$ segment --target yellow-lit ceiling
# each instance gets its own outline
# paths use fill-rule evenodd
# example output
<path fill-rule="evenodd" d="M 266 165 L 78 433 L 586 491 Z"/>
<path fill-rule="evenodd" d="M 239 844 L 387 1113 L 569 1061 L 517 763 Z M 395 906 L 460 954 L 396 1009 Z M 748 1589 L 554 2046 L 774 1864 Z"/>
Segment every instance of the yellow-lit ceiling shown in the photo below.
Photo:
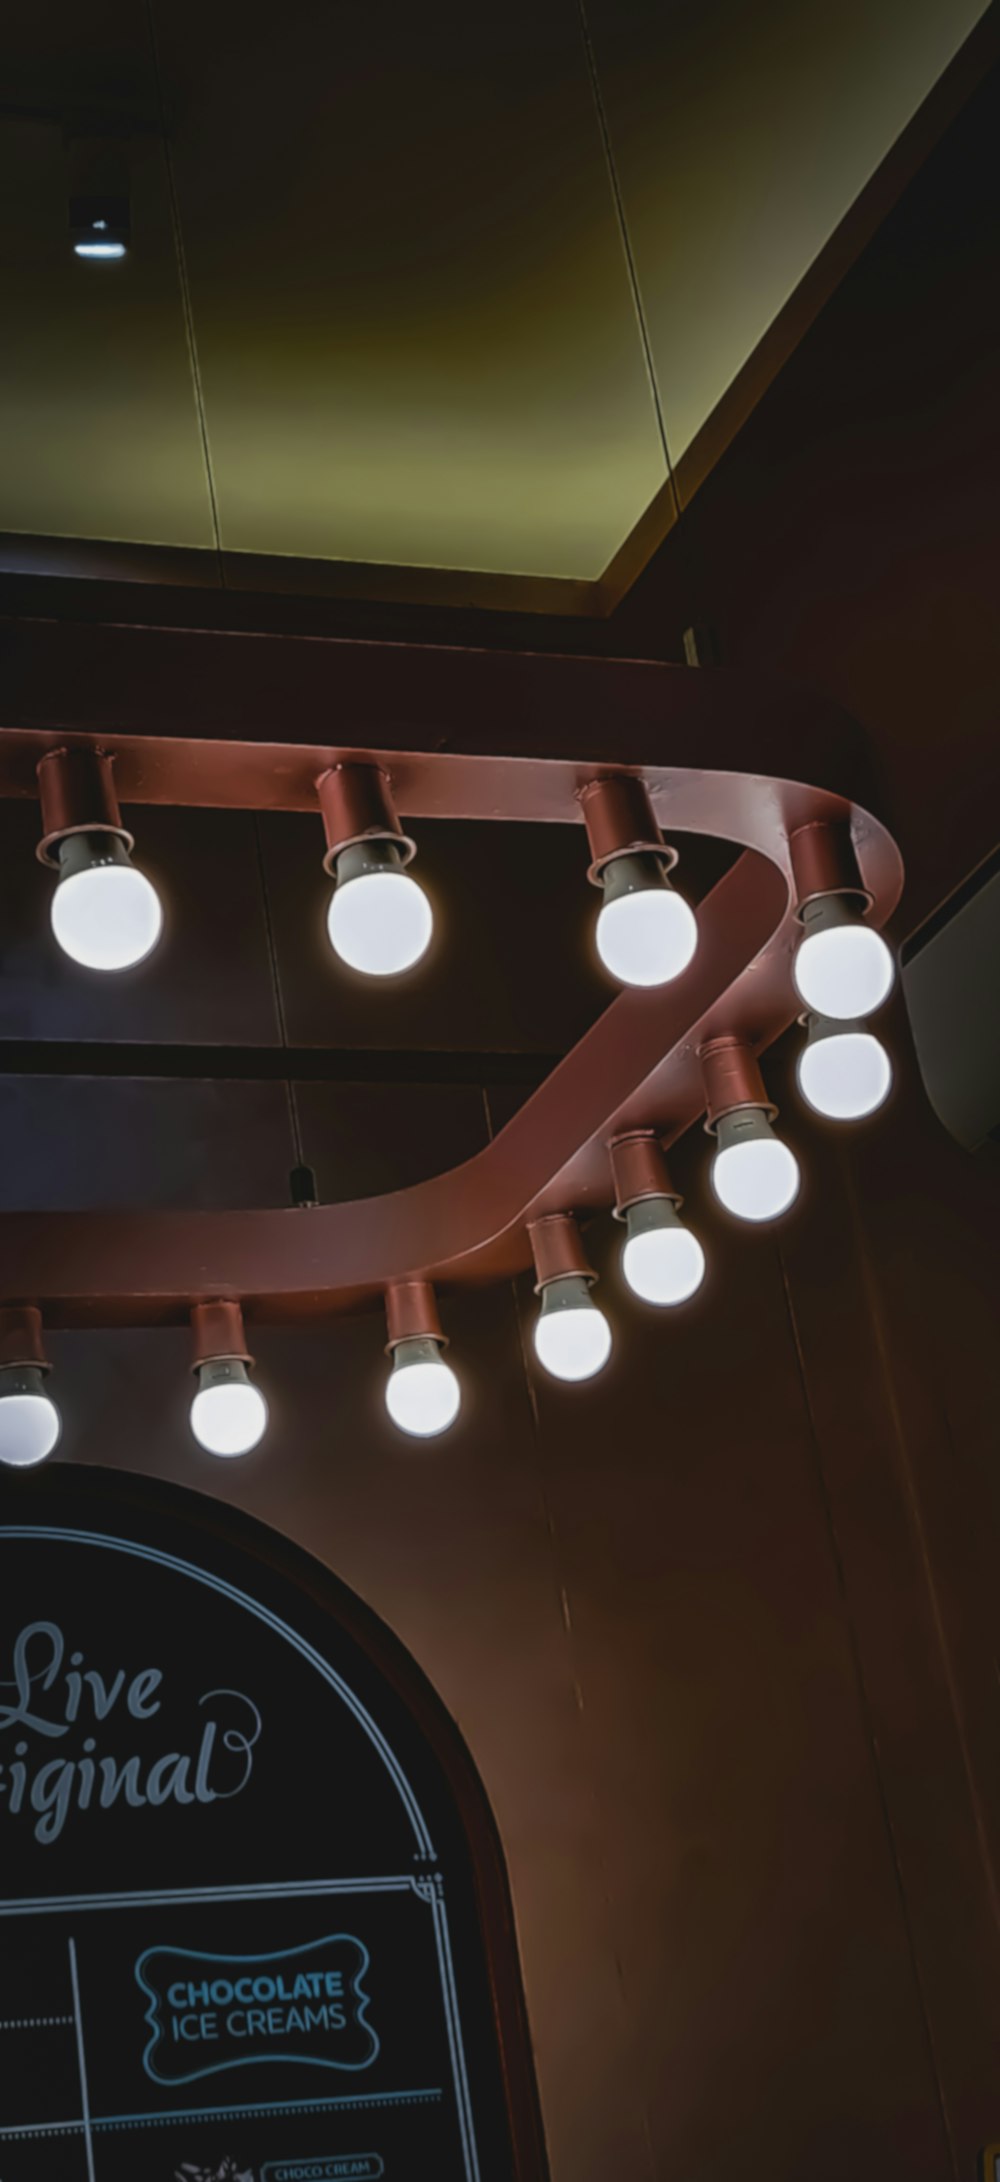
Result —
<path fill-rule="evenodd" d="M 6 13 L 1 124 L 3 337 L 0 343 L 0 531 L 411 567 L 595 581 L 610 564 L 985 9 L 982 0 L 461 0 L 208 0 L 34 0 Z M 93 265 L 73 258 L 67 237 L 68 136 L 106 120 L 129 133 L 134 242 L 123 264 Z"/>

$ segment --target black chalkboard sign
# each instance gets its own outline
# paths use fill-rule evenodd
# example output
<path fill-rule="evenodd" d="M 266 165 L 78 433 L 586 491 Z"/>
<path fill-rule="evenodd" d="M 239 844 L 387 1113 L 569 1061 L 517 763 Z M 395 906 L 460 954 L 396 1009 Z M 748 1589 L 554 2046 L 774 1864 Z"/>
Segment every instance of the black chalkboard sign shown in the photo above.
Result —
<path fill-rule="evenodd" d="M 0 1554 L 0 2182 L 435 2182 L 537 2182 L 545 2168 L 503 1863 L 482 1789 L 456 1730 L 407 1653 L 330 1573 L 268 1530 L 197 1494 L 104 1472 L 54 1465 L 44 1475 L 4 1480 Z"/>

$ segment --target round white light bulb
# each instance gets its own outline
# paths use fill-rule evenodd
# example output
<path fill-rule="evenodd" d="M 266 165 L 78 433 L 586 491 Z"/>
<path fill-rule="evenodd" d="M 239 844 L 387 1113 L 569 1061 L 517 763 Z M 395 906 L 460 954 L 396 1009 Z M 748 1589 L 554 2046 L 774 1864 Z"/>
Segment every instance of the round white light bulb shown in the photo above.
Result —
<path fill-rule="evenodd" d="M 697 925 L 688 903 L 671 889 L 660 893 L 646 892 L 623 895 L 603 906 L 597 920 L 597 948 L 603 964 L 619 982 L 637 986 L 657 986 L 678 976 L 691 963 L 697 943 Z"/>
<path fill-rule="evenodd" d="M 9 1393 L 0 1386 L 0 1462 L 12 1467 L 29 1467 L 41 1462 L 52 1452 L 60 1436 L 61 1418 L 56 1405 L 43 1390 L 43 1374 L 33 1369 L 19 1369 L 8 1374 Z"/>
<path fill-rule="evenodd" d="M 541 1309 L 534 1328 L 534 1346 L 539 1361 L 552 1376 L 568 1382 L 585 1380 L 599 1372 L 608 1360 L 612 1345 L 611 1328 L 604 1314 L 590 1299 L 587 1282 L 570 1276 L 548 1283 L 543 1292 Z"/>
<path fill-rule="evenodd" d="M 398 1428 L 411 1436 L 430 1437 L 445 1431 L 456 1419 L 461 1405 L 461 1390 L 456 1374 L 441 1356 L 439 1344 L 435 1340 L 414 1338 L 398 1344 L 393 1357 L 393 1367 L 386 1385 L 385 1399 L 389 1415 Z"/>
<path fill-rule="evenodd" d="M 260 1390 L 246 1378 L 221 1378 L 200 1386 L 191 1403 L 190 1422 L 195 1438 L 206 1451 L 221 1457 L 238 1457 L 251 1451 L 262 1440 L 268 1421 L 267 1404 Z"/>
<path fill-rule="evenodd" d="M 696 1236 L 679 1221 L 665 1226 L 650 1227 L 628 1236 L 622 1250 L 622 1270 L 629 1289 L 644 1302 L 659 1306 L 677 1305 L 689 1299 L 701 1285 L 705 1271 L 704 1252 Z"/>
<path fill-rule="evenodd" d="M 836 898 L 818 904 L 812 917 L 804 912 L 805 930 L 794 959 L 793 973 L 797 991 L 810 1009 L 820 1015 L 841 1020 L 863 1019 L 882 1005 L 891 990 L 895 974 L 893 956 L 882 935 Z"/>
<path fill-rule="evenodd" d="M 596 943 L 602 963 L 619 982 L 636 986 L 656 986 L 674 979 L 689 965 L 697 946 L 697 924 L 688 903 L 670 885 L 659 858 L 646 852 L 616 856 L 605 866 L 602 876 L 604 899 L 596 924 Z"/>
<path fill-rule="evenodd" d="M 811 1107 L 823 1116 L 837 1120 L 861 1119 L 875 1111 L 885 1100 L 893 1082 L 890 1058 L 878 1038 L 862 1028 L 852 1028 L 811 1037 L 799 1056 L 797 1073 L 801 1092 Z"/>
<path fill-rule="evenodd" d="M 718 1148 L 712 1167 L 712 1184 L 721 1203 L 735 1216 L 753 1223 L 775 1219 L 785 1212 L 798 1196 L 801 1178 L 798 1163 L 789 1146 L 773 1135 L 768 1117 L 757 1109 L 740 1109 L 721 1118 L 717 1126 Z"/>
<path fill-rule="evenodd" d="M 161 935 L 163 919 L 159 897 L 148 878 L 131 864 L 126 847 L 116 836 L 101 837 L 73 836 L 60 849 L 61 874 L 52 899 L 51 926 L 61 949 L 80 965 L 103 972 L 121 970 L 138 964 L 150 953 Z"/>
<path fill-rule="evenodd" d="M 398 850 L 390 843 L 358 844 L 341 852 L 337 860 L 337 883 L 329 907 L 327 923 L 330 941 L 337 955 L 350 967 L 370 976 L 392 976 L 410 969 L 424 955 L 432 937 L 433 919 L 430 903 L 417 881 L 401 867 Z"/>

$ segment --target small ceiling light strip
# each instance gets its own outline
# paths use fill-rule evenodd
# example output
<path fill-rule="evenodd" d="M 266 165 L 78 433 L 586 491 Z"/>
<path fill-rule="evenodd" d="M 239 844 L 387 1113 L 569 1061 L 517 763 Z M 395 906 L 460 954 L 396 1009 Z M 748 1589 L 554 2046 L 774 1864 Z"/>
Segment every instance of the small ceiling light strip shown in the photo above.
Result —
<path fill-rule="evenodd" d="M 120 190 L 71 196 L 69 203 L 69 223 L 73 252 L 79 259 L 111 262 L 120 261 L 126 257 L 131 237 L 131 208 L 128 194 Z"/>

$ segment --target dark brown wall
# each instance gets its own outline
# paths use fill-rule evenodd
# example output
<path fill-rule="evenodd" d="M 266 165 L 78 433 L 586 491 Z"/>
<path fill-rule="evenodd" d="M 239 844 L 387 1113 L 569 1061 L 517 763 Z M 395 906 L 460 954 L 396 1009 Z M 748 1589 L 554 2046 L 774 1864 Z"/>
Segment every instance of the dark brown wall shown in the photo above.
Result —
<path fill-rule="evenodd" d="M 1000 814 L 997 401 L 1000 325 L 995 269 L 1000 232 L 995 150 L 1000 118 L 1000 80 L 994 75 L 972 102 L 685 515 L 684 522 L 615 617 L 619 642 L 672 655 L 689 620 L 707 625 L 727 666 L 776 668 L 836 694 L 866 725 L 886 816 L 902 845 L 909 877 L 895 929 L 910 932 L 996 844 Z M 935 1124 L 920 1090 L 899 1003 L 890 1017 L 901 1081 L 887 1118 L 829 1154 L 828 1185 L 781 1240 L 790 1315 L 873 1764 L 950 2152 L 942 2173 L 972 2174 L 976 2146 L 997 2133 L 1000 1820 L 1000 1616 L 994 1571 L 1000 1546 L 1000 1485 L 996 1348 L 998 1168 L 960 1154 Z M 810 1176 L 819 1181 L 816 1131 L 810 1131 Z M 996 976 L 984 965 L 983 1005 Z"/>
<path fill-rule="evenodd" d="M 805 1119 L 789 1083 L 791 1050 L 770 1064 L 806 1177 L 801 1204 L 776 1236 L 737 1233 L 712 1210 L 697 1131 L 675 1162 L 711 1262 L 704 1296 L 669 1324 L 624 1302 L 609 1222 L 591 1236 L 617 1338 L 609 1373 L 586 1391 L 544 1386 L 522 1357 L 534 1306 L 528 1290 L 451 1298 L 446 1314 L 467 1396 L 461 1424 L 439 1447 L 402 1446 L 381 1411 L 382 1329 L 374 1317 L 258 1339 L 274 1424 L 260 1453 L 223 1472 L 189 1443 L 182 1337 L 65 1335 L 55 1341 L 69 1460 L 118 1462 L 230 1496 L 324 1556 L 410 1644 L 466 1733 L 494 1801 L 510 1864 L 555 2182 L 625 2177 L 754 2182 L 971 2182 L 977 2149 L 1000 2130 L 1000 1799 L 995 1179 L 946 1140 L 919 1092 L 899 1003 L 888 1020 L 900 1085 L 887 1114 L 848 1139 Z M 996 681 L 986 629 L 994 500 L 986 248 L 997 214 L 984 163 L 992 109 L 984 97 L 842 291 L 607 634 L 608 645 L 670 657 L 688 618 L 710 620 L 731 663 L 777 666 L 841 695 L 869 728 L 910 870 L 903 933 L 992 843 L 982 764 Z M 302 1134 L 327 1196 L 381 1188 L 453 1162 L 501 1122 L 521 1089 L 488 1082 L 407 1082 L 393 1045 L 549 1052 L 588 1019 L 601 991 L 577 961 L 574 853 L 554 868 L 426 842 L 441 888 L 443 955 L 427 1005 L 347 1000 L 313 933 L 318 907 L 292 819 L 261 826 L 290 1037 L 307 1045 L 379 1048 L 378 1082 L 310 1084 L 301 1093 Z M 278 1043 L 251 822 L 158 814 L 146 845 L 169 879 L 175 915 L 162 963 L 96 999 L 54 958 L 24 816 L 4 807 L 2 1037 L 85 1038 Z M 4 1204 L 278 1202 L 292 1154 L 280 1082 L 229 1083 L 222 1081 L 4 1080 Z M 560 924 L 536 945 L 546 883 L 558 883 Z"/>

